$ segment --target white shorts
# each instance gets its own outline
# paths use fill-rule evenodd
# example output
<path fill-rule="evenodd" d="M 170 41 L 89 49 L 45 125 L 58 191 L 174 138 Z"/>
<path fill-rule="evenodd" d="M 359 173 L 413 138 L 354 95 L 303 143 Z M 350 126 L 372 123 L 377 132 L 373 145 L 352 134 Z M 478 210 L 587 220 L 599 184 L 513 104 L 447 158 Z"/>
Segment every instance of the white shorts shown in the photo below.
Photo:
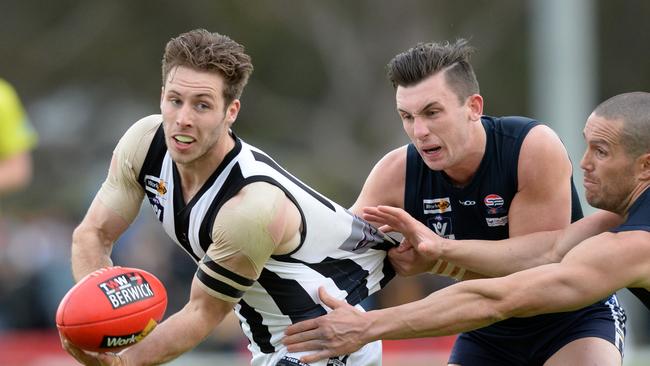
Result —
<path fill-rule="evenodd" d="M 284 347 L 276 352 L 271 354 L 258 353 L 251 361 L 252 366 L 382 366 L 382 346 L 381 341 L 374 341 L 364 346 L 357 351 L 349 355 L 331 358 L 326 360 L 322 360 L 314 363 L 306 364 L 299 361 L 300 357 L 314 352 L 304 352 L 288 353 Z"/>

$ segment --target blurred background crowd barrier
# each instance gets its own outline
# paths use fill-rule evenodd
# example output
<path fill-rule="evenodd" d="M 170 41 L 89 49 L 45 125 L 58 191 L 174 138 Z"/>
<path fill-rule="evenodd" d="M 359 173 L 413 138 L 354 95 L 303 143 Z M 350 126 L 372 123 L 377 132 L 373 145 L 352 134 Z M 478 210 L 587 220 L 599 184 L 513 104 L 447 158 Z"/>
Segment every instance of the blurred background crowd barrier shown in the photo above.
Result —
<path fill-rule="evenodd" d="M 64 0 L 55 2 L 0 0 L 0 76 L 15 86 L 40 140 L 33 153 L 34 177 L 27 189 L 0 198 L 0 365 L 67 365 L 75 363 L 61 352 L 54 326 L 54 315 L 60 299 L 73 284 L 69 263 L 70 237 L 105 176 L 113 147 L 126 129 L 140 117 L 159 112 L 160 61 L 165 43 L 176 34 L 198 27 L 222 33 L 245 45 L 256 67 L 242 100 L 242 110 L 233 130 L 242 138 L 270 153 L 280 163 L 305 182 L 344 206 L 351 206 L 371 167 L 384 153 L 408 142 L 395 111 L 394 92 L 385 75 L 387 62 L 396 54 L 420 42 L 468 38 L 477 51 L 472 60 L 485 100 L 486 115 L 527 115 L 547 123 L 561 135 L 576 167 L 584 148 L 581 131 L 586 117 L 597 103 L 620 92 L 650 89 L 650 22 L 650 2 L 639 0 L 485 0 L 227 1 L 92 1 Z M 161 278 L 169 290 L 169 315 L 185 304 L 195 266 L 164 234 L 147 206 L 114 250 L 115 264 L 145 268 Z M 176 364 L 247 364 L 246 346 L 235 319 L 228 319 L 206 342 Z M 386 343 L 386 364 L 444 364 L 453 337 Z M 629 314 L 626 365 L 637 364 L 650 343 L 650 326 L 645 309 L 624 290 L 620 294 Z M 370 303 L 374 306 L 386 306 L 413 300 L 449 283 L 429 276 L 396 280 Z M 576 170 L 574 178 L 579 182 L 582 174 Z"/>

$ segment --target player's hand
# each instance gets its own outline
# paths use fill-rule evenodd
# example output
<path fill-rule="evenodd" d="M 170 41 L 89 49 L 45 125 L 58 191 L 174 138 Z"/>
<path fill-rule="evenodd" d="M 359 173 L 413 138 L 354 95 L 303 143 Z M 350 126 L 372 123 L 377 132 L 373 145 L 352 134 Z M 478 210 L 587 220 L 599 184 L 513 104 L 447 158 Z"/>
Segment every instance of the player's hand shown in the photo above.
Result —
<path fill-rule="evenodd" d="M 70 342 L 63 336 L 60 334 L 62 346 L 66 351 L 80 363 L 87 366 L 127 366 L 122 357 L 114 353 L 98 353 L 85 351 L 77 347 Z"/>
<path fill-rule="evenodd" d="M 321 287 L 318 292 L 321 302 L 334 310 L 323 316 L 294 324 L 286 329 L 283 341 L 289 352 L 317 351 L 301 357 L 301 361 L 307 364 L 332 357 L 349 354 L 359 349 L 366 343 L 362 340 L 368 326 L 368 322 L 364 317 L 364 313 L 344 301 L 332 297 Z"/>
<path fill-rule="evenodd" d="M 410 245 L 406 246 L 400 245 L 399 247 L 391 248 L 388 252 L 388 257 L 397 274 L 401 276 L 410 276 L 422 273 L 427 272 L 433 267 L 436 261 L 422 255 L 418 252 Z"/>
<path fill-rule="evenodd" d="M 367 207 L 363 208 L 363 218 L 369 221 L 380 223 L 384 225 L 379 229 L 385 232 L 390 231 L 396 231 L 402 233 L 404 240 L 402 244 L 407 244 L 404 251 L 409 248 L 413 248 L 430 263 L 429 267 L 439 259 L 442 253 L 441 244 L 443 239 L 436 234 L 426 226 L 414 218 L 402 209 L 388 206 L 378 206 L 376 207 Z"/>

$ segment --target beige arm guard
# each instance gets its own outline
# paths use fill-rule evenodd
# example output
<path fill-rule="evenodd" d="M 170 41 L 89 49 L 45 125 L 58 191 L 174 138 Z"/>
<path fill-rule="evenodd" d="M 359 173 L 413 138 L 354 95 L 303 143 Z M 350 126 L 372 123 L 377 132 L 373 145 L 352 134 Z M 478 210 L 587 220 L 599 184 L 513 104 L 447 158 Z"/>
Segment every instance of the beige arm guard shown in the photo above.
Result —
<path fill-rule="evenodd" d="M 286 208 L 288 199 L 282 190 L 265 182 L 256 182 L 245 186 L 238 194 L 223 205 L 216 217 L 213 230 L 213 241 L 200 265 L 199 269 L 213 279 L 209 281 L 200 280 L 202 287 L 213 296 L 229 302 L 236 302 L 259 276 L 266 262 L 278 247 L 288 238 L 297 236 L 298 227 L 292 224 L 292 211 Z M 218 273 L 215 269 L 219 269 L 223 273 Z M 219 289 L 227 288 L 228 292 Z M 211 286 L 208 282 L 216 284 Z"/>
<path fill-rule="evenodd" d="M 462 281 L 466 271 L 466 269 L 462 267 L 456 265 L 450 262 L 447 262 L 439 259 L 429 271 L 429 273 L 453 278 L 458 281 Z"/>
<path fill-rule="evenodd" d="M 140 120 L 130 127 L 118 143 L 114 150 L 108 175 L 97 194 L 97 198 L 106 206 L 113 210 L 130 224 L 139 212 L 144 196 L 144 191 L 137 180 L 149 147 L 157 129 L 160 125 L 162 118 L 158 115 L 151 115 Z"/>

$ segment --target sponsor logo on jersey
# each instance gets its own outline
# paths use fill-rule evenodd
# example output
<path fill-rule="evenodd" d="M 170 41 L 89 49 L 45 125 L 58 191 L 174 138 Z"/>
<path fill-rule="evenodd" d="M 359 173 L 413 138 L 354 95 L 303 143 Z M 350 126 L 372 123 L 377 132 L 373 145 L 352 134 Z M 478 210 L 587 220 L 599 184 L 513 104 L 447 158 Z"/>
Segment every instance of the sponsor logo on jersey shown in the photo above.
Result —
<path fill-rule="evenodd" d="M 423 200 L 423 204 L 424 214 L 436 214 L 440 213 L 451 212 L 452 210 L 449 196 L 444 198 L 426 199 Z"/>
<path fill-rule="evenodd" d="M 164 196 L 167 192 L 167 186 L 164 180 L 158 177 L 150 175 L 146 175 L 144 180 L 145 184 L 145 188 L 147 191 L 159 196 Z"/>
<path fill-rule="evenodd" d="M 490 227 L 504 226 L 508 224 L 508 216 L 501 216 L 503 217 L 490 218 L 486 218 L 487 225 Z"/>
<path fill-rule="evenodd" d="M 442 215 L 437 215 L 428 221 L 428 226 L 438 235 L 445 238 L 449 239 L 453 239 L 456 237 L 452 233 L 452 225 L 451 218 L 447 217 L 443 217 Z"/>
<path fill-rule="evenodd" d="M 498 208 L 503 206 L 504 204 L 504 199 L 500 196 L 496 194 L 488 194 L 484 199 L 484 204 L 489 208 Z"/>
<path fill-rule="evenodd" d="M 474 206 L 476 203 L 476 201 L 470 200 L 460 200 L 458 201 L 461 205 L 466 206 Z"/>
<path fill-rule="evenodd" d="M 152 195 L 148 195 L 148 199 L 157 218 L 162 222 L 163 218 L 164 208 L 164 203 L 166 200 L 166 194 L 168 190 L 166 182 L 161 178 L 150 175 L 145 175 L 144 184 L 145 182 L 145 190 Z"/>
<path fill-rule="evenodd" d="M 493 215 L 497 214 L 501 214 L 507 211 L 503 206 L 505 202 L 503 198 L 496 194 L 488 194 L 484 199 L 484 203 L 487 208 L 487 214 Z"/>
<path fill-rule="evenodd" d="M 120 308 L 129 304 L 149 298 L 153 297 L 154 293 L 149 283 L 137 272 L 131 272 L 113 277 L 102 283 L 98 284 L 98 286 L 108 299 L 114 309 Z"/>
<path fill-rule="evenodd" d="M 100 347 L 105 348 L 110 348 L 121 347 L 134 344 L 141 340 L 153 330 L 157 324 L 156 320 L 151 319 L 145 328 L 142 332 L 125 335 L 121 335 L 117 336 L 113 335 L 105 335 L 102 339 Z"/>

